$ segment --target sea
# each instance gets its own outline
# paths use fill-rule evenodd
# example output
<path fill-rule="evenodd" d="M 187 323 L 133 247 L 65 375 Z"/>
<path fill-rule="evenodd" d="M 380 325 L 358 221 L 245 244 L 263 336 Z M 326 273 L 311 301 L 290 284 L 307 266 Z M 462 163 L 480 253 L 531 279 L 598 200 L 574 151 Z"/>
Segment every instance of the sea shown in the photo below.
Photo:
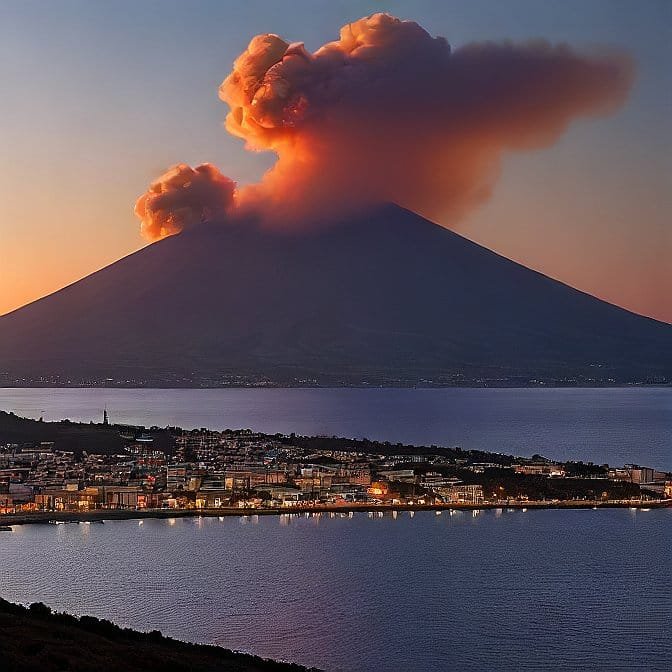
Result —
<path fill-rule="evenodd" d="M 377 515 L 299 515 L 128 520 L 98 524 L 24 525 L 0 534 L 0 596 L 23 604 L 41 600 L 56 609 L 102 617 L 141 630 L 159 629 L 167 635 L 310 665 L 332 672 L 560 671 L 669 671 L 672 658 L 672 509 L 529 510 L 424 512 Z"/>
<path fill-rule="evenodd" d="M 197 389 L 90 389 L 0 388 L 0 409 L 43 420 L 101 421 L 105 407 L 112 422 L 189 428 L 230 429 L 250 428 L 257 431 L 366 438 L 405 444 L 453 446 L 527 456 L 538 454 L 560 460 L 575 460 L 620 466 L 630 462 L 672 472 L 672 387 L 646 388 L 534 388 L 510 389 L 464 388 L 423 389 L 279 388 Z"/>
<path fill-rule="evenodd" d="M 158 629 L 168 635 L 318 667 L 328 672 L 554 671 L 558 670 L 645 671 L 672 670 L 672 509 L 511 510 L 506 508 L 482 511 L 370 513 L 127 520 L 93 524 L 25 525 L 0 534 L 0 598 L 25 603 L 41 600 L 55 609 L 101 617 L 142 630 Z M 113 422 L 162 426 L 254 429 L 259 431 L 364 437 L 405 443 L 445 445 L 620 465 L 632 462 L 672 471 L 672 388 L 577 389 L 292 389 L 136 390 L 96 389 L 0 389 L 0 409 L 35 418 L 99 421 L 106 407 Z"/>

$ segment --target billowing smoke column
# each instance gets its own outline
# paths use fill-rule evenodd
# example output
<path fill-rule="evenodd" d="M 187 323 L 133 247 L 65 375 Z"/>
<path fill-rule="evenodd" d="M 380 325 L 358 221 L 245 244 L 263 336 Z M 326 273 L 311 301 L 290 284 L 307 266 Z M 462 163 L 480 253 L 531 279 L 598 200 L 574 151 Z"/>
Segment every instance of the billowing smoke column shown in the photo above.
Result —
<path fill-rule="evenodd" d="M 626 99 L 634 69 L 626 55 L 611 53 L 580 55 L 564 45 L 554 46 L 542 41 L 519 44 L 473 43 L 452 52 L 444 37 L 433 38 L 416 23 L 378 14 L 342 27 L 339 39 L 309 54 L 301 43 L 289 43 L 273 34 L 254 37 L 220 88 L 220 96 L 230 107 L 225 128 L 245 141 L 250 150 L 273 150 L 279 158 L 259 184 L 246 186 L 237 193 L 236 212 L 256 212 L 264 221 L 282 226 L 303 226 L 371 203 L 393 201 L 452 227 L 466 212 L 489 197 L 505 151 L 536 149 L 552 144 L 575 118 L 609 113 Z M 173 221 L 169 227 L 148 225 L 139 206 L 144 230 L 162 236 L 181 228 Z M 171 202 L 181 210 L 181 196 L 193 198 L 179 189 Z"/>
<path fill-rule="evenodd" d="M 210 164 L 203 164 L 193 169 L 185 164 L 178 164 L 159 177 L 137 201 L 135 207 L 135 213 L 141 220 L 141 233 L 147 240 L 153 240 L 174 234 L 197 224 L 212 221 L 220 222 L 233 207 L 235 184 L 232 180 L 222 175 L 216 167 Z"/>

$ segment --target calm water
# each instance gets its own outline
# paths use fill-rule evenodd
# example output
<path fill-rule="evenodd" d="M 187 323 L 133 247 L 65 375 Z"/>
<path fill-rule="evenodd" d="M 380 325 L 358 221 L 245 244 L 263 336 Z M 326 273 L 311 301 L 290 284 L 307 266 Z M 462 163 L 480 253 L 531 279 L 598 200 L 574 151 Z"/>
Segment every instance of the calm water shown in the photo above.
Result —
<path fill-rule="evenodd" d="M 538 453 L 559 459 L 581 459 L 616 465 L 633 462 L 672 471 L 672 388 L 619 389 L 252 389 L 186 390 L 60 389 L 0 389 L 0 409 L 47 420 L 68 418 L 81 421 L 100 420 L 106 405 L 113 421 L 163 426 L 170 424 L 187 428 L 202 427 L 217 429 L 246 427 L 265 432 L 323 434 L 376 439 L 419 444 L 456 445 L 528 456 Z"/>
<path fill-rule="evenodd" d="M 672 511 L 588 510 L 584 511 L 484 512 L 475 517 L 469 512 L 374 518 L 358 513 L 351 519 L 277 517 L 125 521 L 96 525 L 24 526 L 0 536 L 0 595 L 22 603 L 41 600 L 57 608 L 96 615 L 142 629 L 156 628 L 182 639 L 212 643 L 343 672 L 481 670 L 669 670 L 672 657 Z"/>
<path fill-rule="evenodd" d="M 370 519 L 365 513 L 347 519 L 288 517 L 126 521 L 96 525 L 24 526 L 0 535 L 0 596 L 21 602 L 44 601 L 59 609 L 95 615 L 143 629 L 157 628 L 170 635 L 319 666 L 332 672 L 482 670 L 669 670 L 672 657 L 672 511 L 587 510 L 575 511 L 499 512 L 401 515 Z M 343 435 L 412 443 L 439 444 L 621 464 L 632 461 L 672 470 L 672 389 L 529 389 L 363 390 L 341 389 L 206 390 L 0 389 L 0 408 L 37 418 L 98 420 L 105 405 L 115 422 L 219 428 L 250 427 L 261 431 Z"/>

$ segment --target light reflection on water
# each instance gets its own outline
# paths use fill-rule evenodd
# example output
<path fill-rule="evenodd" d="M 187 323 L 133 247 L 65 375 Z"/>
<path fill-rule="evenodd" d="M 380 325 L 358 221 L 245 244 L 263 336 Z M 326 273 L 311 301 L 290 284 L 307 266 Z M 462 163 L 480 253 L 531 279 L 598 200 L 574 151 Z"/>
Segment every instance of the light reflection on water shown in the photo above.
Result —
<path fill-rule="evenodd" d="M 478 512 L 385 512 L 383 516 L 363 514 L 257 516 L 108 522 L 104 525 L 18 526 L 0 537 L 0 596 L 20 602 L 44 601 L 56 608 L 103 617 L 140 629 L 158 629 L 178 638 L 211 643 L 318 666 L 330 671 L 419 670 L 669 670 L 672 623 L 672 510 L 615 510 L 527 511 L 502 509 Z"/>

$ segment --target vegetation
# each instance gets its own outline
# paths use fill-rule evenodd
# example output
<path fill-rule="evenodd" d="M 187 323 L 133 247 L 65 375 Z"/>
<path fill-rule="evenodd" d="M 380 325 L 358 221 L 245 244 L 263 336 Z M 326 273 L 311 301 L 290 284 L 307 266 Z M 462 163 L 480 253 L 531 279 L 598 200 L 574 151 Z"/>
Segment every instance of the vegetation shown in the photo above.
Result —
<path fill-rule="evenodd" d="M 461 470 L 459 476 L 465 484 L 475 483 L 483 485 L 484 492 L 486 497 L 498 496 L 503 499 L 527 498 L 534 501 L 583 499 L 592 500 L 615 500 L 637 498 L 641 495 L 639 486 L 630 482 L 601 479 L 573 478 L 550 478 L 546 476 L 515 474 L 511 470 L 495 469 L 486 469 L 484 473 L 476 474 Z"/>
<path fill-rule="evenodd" d="M 307 668 L 294 664 L 277 662 L 213 646 L 192 644 L 165 637 L 159 631 L 144 633 L 117 626 L 109 621 L 87 616 L 76 617 L 65 613 L 56 613 L 42 603 L 33 603 L 29 608 L 0 599 L 0 648 L 3 672 L 88 672 L 93 669 L 99 672 L 148 672 L 169 670 L 175 672 L 308 672 Z"/>
<path fill-rule="evenodd" d="M 505 465 L 511 465 L 515 460 L 514 456 L 478 450 L 465 451 L 458 447 L 450 448 L 433 445 L 429 446 L 420 446 L 363 439 L 350 439 L 337 437 L 303 436 L 292 434 L 287 437 L 280 435 L 275 436 L 287 444 L 309 450 L 319 451 L 358 452 L 385 456 L 404 455 L 426 456 L 424 455 L 438 456 L 447 460 L 468 460 L 472 462 L 490 462 Z"/>

